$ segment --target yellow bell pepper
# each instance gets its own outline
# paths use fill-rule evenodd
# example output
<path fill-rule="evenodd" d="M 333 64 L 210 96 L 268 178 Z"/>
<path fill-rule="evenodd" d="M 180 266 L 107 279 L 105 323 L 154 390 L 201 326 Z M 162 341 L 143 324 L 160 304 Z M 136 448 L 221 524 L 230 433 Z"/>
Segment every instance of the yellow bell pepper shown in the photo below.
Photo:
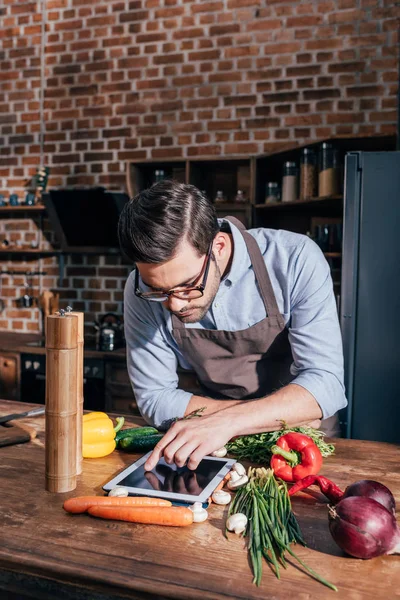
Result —
<path fill-rule="evenodd" d="M 82 436 L 82 453 L 84 458 L 96 458 L 106 456 L 113 452 L 116 446 L 115 438 L 117 431 L 123 426 L 124 418 L 118 418 L 115 429 L 112 421 L 105 412 L 92 412 L 87 414 L 83 415 Z"/>

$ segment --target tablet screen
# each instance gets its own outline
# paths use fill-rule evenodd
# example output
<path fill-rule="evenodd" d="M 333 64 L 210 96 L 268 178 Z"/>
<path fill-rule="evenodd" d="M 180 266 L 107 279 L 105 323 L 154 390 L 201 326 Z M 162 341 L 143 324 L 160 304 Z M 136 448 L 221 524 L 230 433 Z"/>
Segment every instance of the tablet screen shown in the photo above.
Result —
<path fill-rule="evenodd" d="M 151 471 L 144 471 L 144 464 L 131 472 L 124 478 L 118 482 L 118 485 L 145 490 L 154 490 L 164 492 L 197 496 L 201 493 L 214 478 L 221 469 L 221 464 L 215 461 L 203 459 L 195 471 L 189 470 L 186 466 L 182 467 L 178 467 L 174 464 L 168 465 L 162 457 L 155 468 Z"/>

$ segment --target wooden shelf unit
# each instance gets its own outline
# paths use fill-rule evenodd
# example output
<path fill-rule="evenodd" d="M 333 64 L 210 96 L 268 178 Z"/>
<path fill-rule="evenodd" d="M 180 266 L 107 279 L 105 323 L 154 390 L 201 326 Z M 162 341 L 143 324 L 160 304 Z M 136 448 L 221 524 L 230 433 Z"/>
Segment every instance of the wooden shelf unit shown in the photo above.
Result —
<path fill-rule="evenodd" d="M 283 167 L 286 161 L 294 161 L 299 168 L 302 147 L 314 148 L 317 155 L 322 142 L 331 142 L 338 150 L 340 163 L 343 167 L 346 153 L 353 151 L 388 151 L 396 149 L 396 136 L 382 136 L 358 138 L 342 136 L 337 138 L 323 139 L 303 146 L 291 145 L 277 152 L 256 156 L 208 157 L 192 159 L 185 159 L 168 162 L 145 160 L 128 162 L 126 171 L 127 181 L 127 188 L 131 197 L 152 184 L 154 180 L 154 170 L 163 169 L 167 177 L 171 177 L 183 182 L 193 184 L 213 199 L 218 189 L 223 190 L 227 198 L 227 203 L 215 204 L 218 216 L 232 215 L 242 220 L 248 228 L 267 227 L 277 229 L 284 229 L 314 237 L 318 227 L 339 225 L 338 231 L 332 230 L 335 235 L 334 243 L 329 239 L 327 248 L 325 239 L 323 247 L 324 253 L 331 267 L 334 284 L 335 294 L 340 295 L 341 251 L 339 251 L 340 243 L 340 226 L 343 221 L 343 193 L 330 197 L 316 197 L 290 202 L 279 202 L 272 204 L 265 204 L 265 194 L 267 181 L 277 181 L 281 187 Z M 238 189 L 243 189 L 248 200 L 246 204 L 233 203 L 232 200 Z M 343 168 L 340 178 L 343 182 Z"/>
<path fill-rule="evenodd" d="M 17 206 L 10 205 L 5 206 L 0 206 L 0 213 L 16 213 L 20 212 L 35 213 L 43 213 L 46 209 L 44 205 L 15 205 Z"/>
<path fill-rule="evenodd" d="M 209 157 L 167 162 L 141 160 L 128 162 L 126 172 L 126 183 L 128 192 L 131 198 L 153 184 L 156 170 L 162 169 L 166 177 L 174 179 L 180 182 L 194 185 L 206 193 L 207 197 L 214 199 L 218 190 L 223 190 L 226 202 L 214 204 L 219 217 L 231 215 L 241 220 L 247 227 L 251 227 L 252 207 L 254 200 L 254 172 L 255 158 L 246 156 L 228 157 Z M 238 189 L 243 191 L 247 201 L 242 203 L 234 202 L 234 198 Z"/>

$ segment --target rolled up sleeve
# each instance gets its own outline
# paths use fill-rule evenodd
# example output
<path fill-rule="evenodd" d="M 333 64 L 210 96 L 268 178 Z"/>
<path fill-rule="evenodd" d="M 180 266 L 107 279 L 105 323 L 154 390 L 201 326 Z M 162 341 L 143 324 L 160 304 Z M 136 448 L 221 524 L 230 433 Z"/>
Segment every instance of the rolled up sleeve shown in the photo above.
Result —
<path fill-rule="evenodd" d="M 177 371 L 178 361 L 174 351 L 167 341 L 165 332 L 153 313 L 150 303 L 137 298 L 134 294 L 134 281 L 131 274 L 126 284 L 124 294 L 124 314 L 125 334 L 127 345 L 127 362 L 128 372 L 139 410 L 144 419 L 153 426 L 160 428 L 171 419 L 184 416 L 188 404 L 192 394 L 178 389 L 178 378 Z"/>
<path fill-rule="evenodd" d="M 294 362 L 290 370 L 296 378 L 291 382 L 303 387 L 313 395 L 320 407 L 324 418 L 328 418 L 347 405 L 343 377 L 343 351 L 341 335 L 329 265 L 319 247 L 311 240 L 306 240 L 293 263 L 291 301 L 291 317 L 289 327 L 289 336 Z"/>

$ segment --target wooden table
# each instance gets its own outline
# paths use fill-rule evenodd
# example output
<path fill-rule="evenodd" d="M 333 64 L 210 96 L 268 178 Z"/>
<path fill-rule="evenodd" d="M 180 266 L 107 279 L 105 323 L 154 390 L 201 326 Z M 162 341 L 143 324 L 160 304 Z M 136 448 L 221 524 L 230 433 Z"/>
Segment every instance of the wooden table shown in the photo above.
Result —
<path fill-rule="evenodd" d="M 83 471 L 75 491 L 67 494 L 52 494 L 44 490 L 44 416 L 24 420 L 38 429 L 38 438 L 22 445 L 0 448 L 1 506 L 0 549 L 0 596 L 12 600 L 27 598 L 101 600 L 105 598 L 124 598 L 160 600 L 168 598 L 208 600 L 235 598 L 246 599 L 301 599 L 339 597 L 293 565 L 283 572 L 280 582 L 264 565 L 262 583 L 259 588 L 252 584 L 252 576 L 243 539 L 232 534 L 228 542 L 223 534 L 227 507 L 212 505 L 209 510 L 209 521 L 186 528 L 168 528 L 98 520 L 85 515 L 69 515 L 62 510 L 63 501 L 70 496 L 102 493 L 101 487 L 113 474 L 136 459 L 135 455 L 116 452 L 102 459 L 84 460 Z M 327 508 L 321 495 L 318 502 L 312 497 L 301 496 L 294 499 L 293 506 L 309 548 L 300 547 L 295 550 L 307 564 L 337 586 L 341 597 L 348 599 L 400 598 L 400 557 L 393 556 L 364 561 L 344 556 L 332 540 L 328 529 Z M 323 473 L 343 487 L 356 480 L 367 478 L 375 479 L 389 486 L 400 503 L 400 448 L 394 445 L 359 441 L 337 440 L 336 455 L 325 461 Z M 19 412 L 35 406 L 14 402 L 0 401 L 0 414 Z"/>

